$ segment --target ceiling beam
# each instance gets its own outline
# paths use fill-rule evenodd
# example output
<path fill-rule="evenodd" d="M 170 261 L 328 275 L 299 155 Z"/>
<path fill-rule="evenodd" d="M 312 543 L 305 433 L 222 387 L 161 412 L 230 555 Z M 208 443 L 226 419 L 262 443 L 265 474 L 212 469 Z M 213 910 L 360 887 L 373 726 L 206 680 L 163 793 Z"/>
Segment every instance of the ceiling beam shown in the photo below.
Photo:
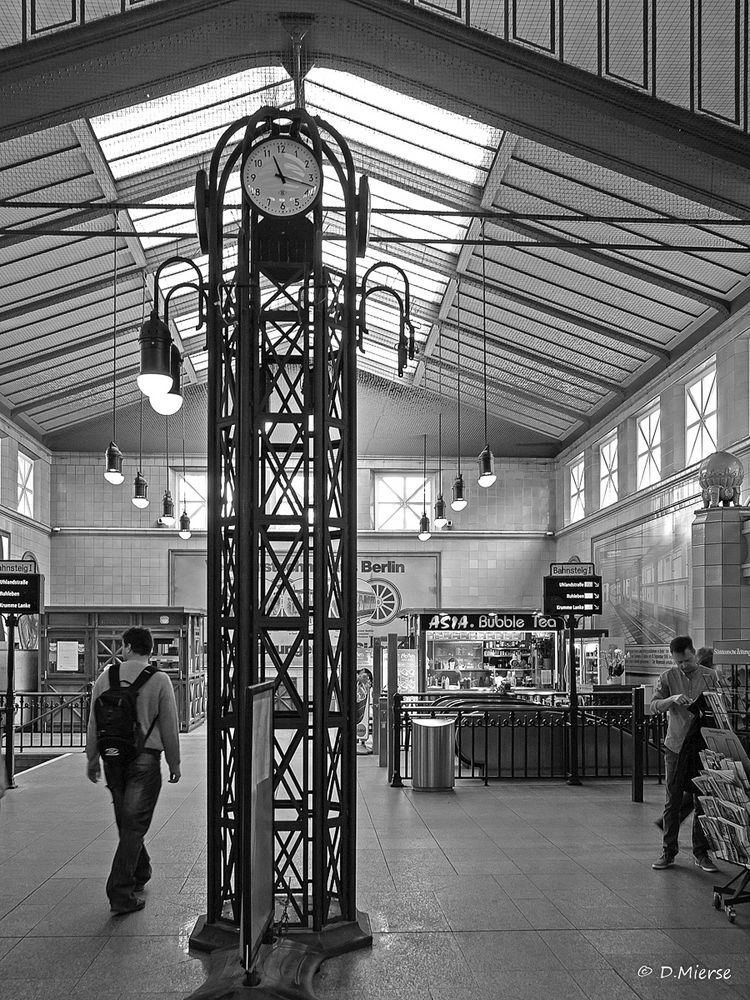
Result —
<path fill-rule="evenodd" d="M 661 358 L 666 363 L 671 359 L 671 352 L 666 348 L 659 345 L 651 344 L 633 335 L 586 318 L 538 299 L 511 290 L 495 282 L 488 282 L 487 287 L 492 296 L 498 299 L 505 299 L 529 310 L 547 316 L 601 337 L 632 347 L 645 354 Z M 470 289 L 480 301 L 482 294 L 482 282 L 461 275 L 461 290 Z M 441 320 L 446 318 L 455 297 L 455 279 L 452 279 L 452 294 L 447 293 L 439 316 Z"/>
<path fill-rule="evenodd" d="M 471 28 L 424 9 L 394 0 L 289 0 L 284 12 L 309 16 L 306 53 L 315 65 L 353 71 L 375 81 L 603 165 L 717 209 L 744 217 L 750 209 L 750 182 L 747 176 L 748 137 L 720 123 Z M 250 66 L 275 64 L 289 48 L 289 36 L 278 17 L 276 0 L 169 0 L 6 50 L 0 72 L 0 140 L 132 104 Z M 252 52 L 248 52 L 247 38 L 253 38 Z"/>
<path fill-rule="evenodd" d="M 703 306 L 714 310 L 725 318 L 729 315 L 729 306 L 726 300 L 699 290 L 692 285 L 674 279 L 653 269 L 653 265 L 646 267 L 623 259 L 614 254 L 608 254 L 599 250 L 587 248 L 562 234 L 555 232 L 551 237 L 559 243 L 560 252 L 592 263 L 609 270 L 613 270 L 630 278 L 697 302 Z M 529 245 L 530 250 L 534 250 L 535 240 L 543 241 L 550 238 L 549 233 L 538 227 L 521 222 L 492 219 L 485 224 L 485 233 L 491 225 L 527 237 L 532 241 Z"/>

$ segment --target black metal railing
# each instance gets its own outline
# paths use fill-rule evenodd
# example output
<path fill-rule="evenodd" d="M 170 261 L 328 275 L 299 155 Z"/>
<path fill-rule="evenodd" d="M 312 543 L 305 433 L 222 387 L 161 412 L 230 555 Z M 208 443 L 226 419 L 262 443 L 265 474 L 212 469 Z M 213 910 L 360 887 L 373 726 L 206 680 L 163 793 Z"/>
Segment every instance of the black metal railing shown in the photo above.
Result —
<path fill-rule="evenodd" d="M 33 748 L 81 748 L 85 746 L 90 700 L 90 690 L 67 694 L 44 692 L 17 692 L 14 697 L 14 746 L 17 753 Z M 0 693 L 0 717 L 4 717 L 7 696 Z"/>
<path fill-rule="evenodd" d="M 564 704 L 540 705 L 518 700 L 503 702 L 426 694 L 394 695 L 391 784 L 397 785 L 412 777 L 412 723 L 414 719 L 451 716 L 455 721 L 455 778 L 482 779 L 486 785 L 492 779 L 563 779 L 569 775 L 570 711 Z M 638 703 L 629 705 L 581 705 L 578 710 L 579 748 L 579 775 L 586 778 L 629 778 L 634 781 L 634 797 L 637 783 L 648 777 L 661 779 L 663 775 L 661 748 L 663 733 L 663 716 L 644 715 L 642 692 Z"/>

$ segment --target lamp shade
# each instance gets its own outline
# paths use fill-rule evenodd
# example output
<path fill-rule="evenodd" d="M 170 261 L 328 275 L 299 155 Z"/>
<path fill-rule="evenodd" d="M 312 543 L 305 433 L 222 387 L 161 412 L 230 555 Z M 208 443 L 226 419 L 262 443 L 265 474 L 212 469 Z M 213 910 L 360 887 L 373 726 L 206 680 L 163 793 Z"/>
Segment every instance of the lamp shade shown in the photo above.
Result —
<path fill-rule="evenodd" d="M 445 515 L 446 509 L 445 501 L 441 493 L 439 494 L 434 505 L 434 517 L 433 522 L 435 527 L 438 529 L 444 528 L 447 524 L 448 519 Z"/>
<path fill-rule="evenodd" d="M 174 502 L 169 489 L 166 489 L 162 501 L 162 514 L 158 520 L 160 525 L 171 527 L 175 524 L 174 509 Z"/>
<path fill-rule="evenodd" d="M 167 392 L 150 395 L 150 402 L 153 409 L 158 413 L 165 415 L 171 415 L 179 411 L 183 402 L 183 397 L 181 391 L 181 377 L 182 357 L 176 345 L 172 342 L 170 356 L 171 386 Z"/>
<path fill-rule="evenodd" d="M 136 508 L 143 509 L 149 506 L 148 489 L 148 484 L 139 469 L 136 475 L 134 482 L 134 494 L 131 501 Z"/>
<path fill-rule="evenodd" d="M 468 501 L 465 492 L 465 486 L 462 474 L 458 474 L 454 481 L 452 489 L 452 497 L 451 506 L 454 511 L 462 511 L 467 505 Z"/>
<path fill-rule="evenodd" d="M 105 453 L 106 466 L 104 474 L 105 479 L 110 483 L 114 485 L 120 485 L 124 480 L 124 476 L 122 472 L 122 466 L 123 456 L 120 450 L 114 441 L 110 441 L 109 445 Z"/>
<path fill-rule="evenodd" d="M 479 456 L 478 462 L 479 468 L 478 484 L 480 487 L 487 488 L 495 483 L 496 479 L 496 475 L 494 471 L 494 457 L 487 443 Z"/>
<path fill-rule="evenodd" d="M 429 519 L 425 511 L 420 519 L 418 537 L 420 541 L 427 541 L 431 536 Z"/>
<path fill-rule="evenodd" d="M 140 372 L 136 379 L 139 389 L 146 395 L 163 394 L 168 393 L 172 385 L 171 356 L 172 341 L 169 329 L 159 317 L 157 311 L 153 310 L 149 318 L 142 326 L 139 338 L 140 350 Z"/>
<path fill-rule="evenodd" d="M 190 518 L 186 511 L 184 510 L 180 517 L 179 537 L 186 540 L 191 537 Z"/>

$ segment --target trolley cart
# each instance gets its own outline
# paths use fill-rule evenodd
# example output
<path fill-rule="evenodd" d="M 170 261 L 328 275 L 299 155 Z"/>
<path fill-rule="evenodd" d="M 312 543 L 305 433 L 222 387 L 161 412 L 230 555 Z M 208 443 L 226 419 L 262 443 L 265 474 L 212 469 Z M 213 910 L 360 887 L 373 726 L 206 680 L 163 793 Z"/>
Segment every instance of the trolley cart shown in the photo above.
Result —
<path fill-rule="evenodd" d="M 701 753 L 701 760 L 707 764 L 712 757 L 713 763 L 701 771 L 701 776 L 693 780 L 704 796 L 699 796 L 705 813 L 699 818 L 710 847 L 719 860 L 741 868 L 739 872 L 725 884 L 713 886 L 713 905 L 718 910 L 723 909 L 732 924 L 736 920 L 736 905 L 750 902 L 750 891 L 746 891 L 750 878 L 750 760 L 736 734 L 730 729 L 715 729 L 703 727 L 701 731 L 706 744 L 706 751 Z"/>
<path fill-rule="evenodd" d="M 736 918 L 735 905 L 750 901 L 750 892 L 743 892 L 750 881 L 750 862 L 741 866 L 741 871 L 724 886 L 713 886 L 713 905 L 718 911 L 723 908 L 730 922 L 734 923 Z M 739 863 L 730 861 L 719 854 L 721 860 L 734 864 Z M 741 878 L 739 886 L 731 888 Z"/>

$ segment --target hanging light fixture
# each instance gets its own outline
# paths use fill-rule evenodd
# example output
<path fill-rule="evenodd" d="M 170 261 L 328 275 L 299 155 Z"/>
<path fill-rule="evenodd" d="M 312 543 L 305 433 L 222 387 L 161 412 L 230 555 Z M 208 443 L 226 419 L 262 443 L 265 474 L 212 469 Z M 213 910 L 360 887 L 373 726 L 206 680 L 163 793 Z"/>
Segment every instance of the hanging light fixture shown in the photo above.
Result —
<path fill-rule="evenodd" d="M 438 484 L 439 492 L 434 507 L 434 527 L 440 530 L 446 526 L 448 522 L 446 515 L 446 507 L 442 487 L 442 329 L 439 333 L 438 349 L 439 361 L 439 391 L 440 403 L 438 431 L 438 457 L 439 461 L 438 480 Z"/>
<path fill-rule="evenodd" d="M 140 352 L 140 371 L 136 380 L 140 391 L 148 396 L 168 393 L 172 385 L 171 362 L 171 335 L 169 329 L 159 317 L 156 307 L 151 312 L 149 320 L 142 325 L 139 338 Z"/>
<path fill-rule="evenodd" d="M 182 488 L 183 510 L 179 522 L 179 537 L 186 540 L 191 537 L 191 525 L 190 518 L 186 510 L 186 486 L 185 439 L 185 412 L 183 408 L 182 413 Z"/>
<path fill-rule="evenodd" d="M 456 512 L 463 510 L 467 505 L 468 501 L 466 495 L 465 486 L 461 471 L 461 287 L 460 278 L 457 278 L 457 474 L 453 484 L 451 507 Z"/>
<path fill-rule="evenodd" d="M 118 221 L 117 216 L 115 212 L 114 227 L 113 256 L 113 369 L 112 392 L 112 437 L 105 453 L 106 466 L 104 474 L 104 478 L 113 485 L 119 485 L 125 480 L 122 471 L 123 454 L 115 442 L 116 434 L 116 388 L 117 366 L 117 253 Z"/>
<path fill-rule="evenodd" d="M 148 484 L 142 473 L 142 451 L 143 429 L 143 398 L 141 395 L 140 400 L 139 429 L 139 461 L 138 470 L 134 482 L 134 494 L 131 501 L 136 508 L 143 509 L 149 506 L 148 489 Z"/>
<path fill-rule="evenodd" d="M 488 426 L 487 409 L 488 405 L 487 390 L 487 345 L 486 312 L 486 255 L 485 232 L 485 221 L 483 218 L 482 223 L 482 313 L 483 335 L 483 374 L 484 418 L 485 446 L 479 456 L 478 463 L 479 468 L 478 485 L 483 488 L 487 488 L 495 483 L 496 477 L 494 470 L 494 458 L 488 442 Z"/>
<path fill-rule="evenodd" d="M 423 514 L 420 520 L 418 537 L 420 541 L 426 541 L 431 537 L 429 517 L 426 512 L 426 460 L 427 436 L 425 433 L 423 448 Z"/>
<path fill-rule="evenodd" d="M 178 412 L 182 406 L 183 400 L 181 389 L 181 378 L 182 356 L 176 345 L 172 342 L 170 354 L 171 385 L 168 392 L 150 395 L 150 404 L 156 412 L 165 415 L 172 415 Z"/>
<path fill-rule="evenodd" d="M 158 520 L 159 525 L 164 526 L 171 527 L 175 524 L 174 507 L 174 502 L 169 487 L 168 477 L 169 475 L 169 447 L 168 424 L 168 414 L 165 418 L 166 454 L 165 463 L 165 490 L 162 502 L 162 513 Z"/>

